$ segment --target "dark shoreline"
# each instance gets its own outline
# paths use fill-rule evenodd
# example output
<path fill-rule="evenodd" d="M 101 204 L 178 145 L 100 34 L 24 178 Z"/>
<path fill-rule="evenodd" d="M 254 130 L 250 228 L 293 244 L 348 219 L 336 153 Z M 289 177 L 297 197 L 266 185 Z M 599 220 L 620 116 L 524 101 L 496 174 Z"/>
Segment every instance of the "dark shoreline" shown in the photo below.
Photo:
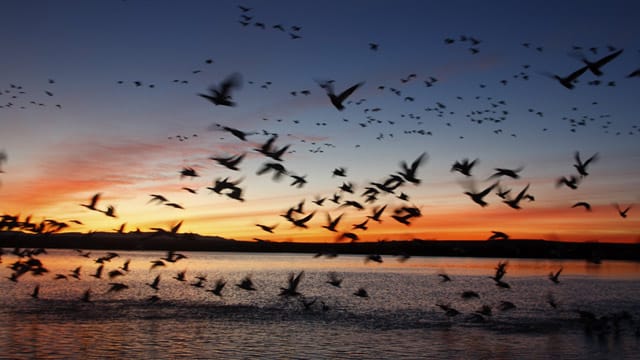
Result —
<path fill-rule="evenodd" d="M 214 251 L 243 252 L 331 254 L 365 254 L 424 256 L 482 257 L 517 258 L 564 259 L 581 259 L 597 262 L 601 260 L 627 260 L 640 261 L 640 244 L 583 242 L 565 242 L 527 239 L 490 241 L 466 240 L 446 241 L 428 240 L 390 241 L 351 243 L 305 243 L 232 240 L 214 236 L 204 236 L 193 234 L 172 235 L 149 233 L 130 233 L 126 234 L 108 233 L 95 233 L 91 234 L 69 233 L 38 235 L 16 232 L 0 232 L 0 248 L 57 248 L 107 250 Z"/>

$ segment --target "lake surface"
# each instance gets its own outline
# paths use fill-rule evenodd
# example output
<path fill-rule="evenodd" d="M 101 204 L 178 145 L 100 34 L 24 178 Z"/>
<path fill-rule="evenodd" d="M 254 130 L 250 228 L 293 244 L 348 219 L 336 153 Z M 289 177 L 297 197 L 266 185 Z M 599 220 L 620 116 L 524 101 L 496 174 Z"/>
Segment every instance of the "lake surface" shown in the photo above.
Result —
<path fill-rule="evenodd" d="M 607 260 L 598 265 L 581 261 L 557 260 L 412 257 L 405 261 L 389 256 L 380 263 L 365 260 L 364 256 L 315 257 L 300 254 L 210 253 L 182 252 L 187 258 L 151 269 L 152 262 L 168 255 L 161 252 L 118 252 L 119 256 L 105 262 L 101 278 L 92 277 L 99 265 L 95 260 L 106 255 L 107 251 L 93 251 L 85 257 L 75 250 L 49 250 L 48 254 L 36 255 L 48 272 L 42 275 L 24 274 L 15 282 L 8 280 L 13 271 L 7 267 L 20 259 L 14 254 L 3 254 L 0 272 L 0 358 L 53 358 L 66 359 L 139 358 L 162 359 L 189 358 L 358 359 L 401 358 L 405 359 L 446 358 L 510 359 L 517 358 L 636 358 L 640 345 L 640 263 Z M 305 271 L 297 290 L 303 295 L 288 297 L 278 295 L 281 287 L 287 287 L 289 274 Z M 508 260 L 504 280 L 511 288 L 499 288 L 491 278 L 499 261 Z M 209 291 L 220 277 L 227 281 L 220 298 Z M 246 275 L 252 278 L 256 291 L 248 291 L 236 286 Z M 130 259 L 129 271 L 110 279 L 108 273 L 121 267 Z M 344 280 L 339 288 L 326 283 L 332 271 Z M 549 281 L 548 274 L 561 268 L 559 285 Z M 123 283 L 129 288 L 110 292 L 110 283 Z M 502 301 L 512 302 L 516 308 L 499 310 Z M 491 308 L 491 315 L 476 313 L 484 304 Z M 447 314 L 437 304 L 446 305 L 460 312 Z M 79 280 L 68 276 L 76 267 L 81 267 Z M 479 297 L 462 298 L 463 291 L 475 291 Z M 158 274 L 160 278 L 157 291 L 149 286 Z M 368 298 L 353 295 L 360 288 L 366 289 Z M 580 315 L 578 310 L 594 313 L 595 320 Z M 197 276 L 207 276 L 201 287 L 196 287 Z M 180 271 L 185 271 L 185 282 L 174 279 Z M 90 303 L 81 300 L 86 290 L 90 290 Z M 446 273 L 452 280 L 444 283 L 438 273 Z M 38 299 L 30 296 L 37 284 L 39 288 Z M 67 275 L 67 279 L 55 279 L 56 274 Z M 548 304 L 551 297 L 557 308 Z"/>

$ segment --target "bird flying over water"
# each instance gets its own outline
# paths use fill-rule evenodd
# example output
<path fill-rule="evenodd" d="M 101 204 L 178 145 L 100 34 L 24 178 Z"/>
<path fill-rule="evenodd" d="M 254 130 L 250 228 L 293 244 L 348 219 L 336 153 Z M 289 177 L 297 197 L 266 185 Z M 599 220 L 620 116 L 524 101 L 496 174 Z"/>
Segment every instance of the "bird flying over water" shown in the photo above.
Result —
<path fill-rule="evenodd" d="M 286 288 L 280 287 L 281 291 L 279 295 L 282 296 L 298 296 L 302 294 L 297 291 L 297 290 L 299 283 L 301 279 L 304 274 L 304 271 L 302 271 L 297 275 L 291 273 L 288 279 L 288 287 Z"/>
<path fill-rule="evenodd" d="M 559 284 L 559 276 L 563 269 L 563 267 L 560 267 L 555 273 L 553 272 L 549 273 L 549 279 L 555 284 Z"/>

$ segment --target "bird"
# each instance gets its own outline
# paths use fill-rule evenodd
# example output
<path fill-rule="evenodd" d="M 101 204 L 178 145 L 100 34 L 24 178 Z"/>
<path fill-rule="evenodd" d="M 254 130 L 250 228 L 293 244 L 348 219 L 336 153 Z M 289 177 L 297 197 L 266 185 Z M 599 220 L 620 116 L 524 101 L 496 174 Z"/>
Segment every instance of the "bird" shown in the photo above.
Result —
<path fill-rule="evenodd" d="M 565 185 L 571 189 L 576 190 L 580 181 L 575 175 L 571 175 L 569 178 L 563 176 L 556 181 L 556 187 L 561 187 L 559 186 Z"/>
<path fill-rule="evenodd" d="M 337 232 L 336 227 L 339 222 L 344 214 L 339 215 L 339 216 L 332 220 L 330 215 L 331 214 L 327 213 L 327 225 L 323 225 L 322 227 L 328 230 L 333 232 Z"/>
<path fill-rule="evenodd" d="M 295 227 L 305 228 L 305 229 L 309 227 L 305 224 L 312 219 L 315 214 L 315 211 L 302 218 L 298 219 L 293 219 L 292 222 Z"/>
<path fill-rule="evenodd" d="M 269 233 L 273 233 L 273 231 L 277 226 L 278 224 L 271 226 L 269 226 L 261 224 L 257 224 L 255 225 L 264 231 Z"/>
<path fill-rule="evenodd" d="M 279 295 L 288 297 L 291 296 L 298 296 L 302 295 L 297 290 L 300 281 L 304 274 L 304 271 L 301 271 L 297 276 L 293 273 L 290 274 L 288 280 L 288 286 L 285 288 L 281 287 L 280 290 L 281 290 Z"/>
<path fill-rule="evenodd" d="M 614 52 L 594 62 L 590 62 L 585 58 L 582 59 L 582 61 L 593 74 L 597 76 L 602 76 L 603 74 L 600 68 L 608 63 L 620 55 L 623 51 L 623 49 Z"/>
<path fill-rule="evenodd" d="M 382 222 L 381 217 L 382 213 L 384 212 L 387 207 L 387 205 L 385 205 L 379 208 L 374 208 L 372 211 L 372 215 L 366 217 L 377 222 L 380 223 Z"/>
<path fill-rule="evenodd" d="M 524 169 L 521 167 L 522 168 L 514 169 L 495 168 L 495 173 L 490 176 L 489 179 L 498 178 L 502 176 L 506 176 L 515 179 L 519 179 L 520 177 L 518 173 Z"/>
<path fill-rule="evenodd" d="M 365 289 L 361 287 L 355 292 L 352 294 L 358 297 L 364 298 L 368 298 L 369 297 L 368 293 Z"/>
<path fill-rule="evenodd" d="M 102 273 L 104 268 L 104 266 L 102 263 L 96 270 L 94 274 L 91 275 L 91 276 L 96 278 L 99 279 L 102 277 Z"/>
<path fill-rule="evenodd" d="M 422 181 L 416 177 L 416 173 L 418 168 L 425 160 L 426 152 L 423 152 L 416 160 L 412 162 L 411 166 L 408 166 L 406 162 L 402 161 L 400 165 L 403 170 L 397 173 L 402 176 L 406 181 L 418 185 Z"/>
<path fill-rule="evenodd" d="M 107 216 L 110 217 L 117 218 L 117 216 L 115 213 L 115 208 L 113 205 L 109 205 L 105 211 L 101 211 Z"/>
<path fill-rule="evenodd" d="M 232 97 L 231 92 L 242 87 L 242 76 L 238 73 L 233 73 L 221 82 L 219 86 L 214 85 L 210 86 L 208 90 L 209 94 L 198 93 L 198 97 L 199 96 L 208 100 L 215 105 L 228 106 L 234 106 L 237 104 L 235 102 L 231 101 Z"/>
<path fill-rule="evenodd" d="M 96 208 L 97 203 L 99 200 L 101 196 L 101 193 L 97 193 L 92 196 L 92 197 L 89 204 L 79 204 L 82 206 L 95 211 L 101 211 Z"/>
<path fill-rule="evenodd" d="M 160 203 L 164 203 L 169 201 L 167 198 L 162 195 L 158 194 L 150 194 L 151 198 L 148 202 L 149 203 L 156 202 Z"/>
<path fill-rule="evenodd" d="M 31 297 L 35 299 L 39 299 L 40 285 L 36 285 L 33 290 L 31 294 Z"/>
<path fill-rule="evenodd" d="M 450 282 L 451 280 L 450 276 L 448 274 L 444 273 L 440 273 L 436 274 L 441 278 L 441 282 L 443 283 L 446 282 Z"/>
<path fill-rule="evenodd" d="M 573 165 L 576 169 L 577 170 L 581 177 L 585 177 L 589 175 L 587 171 L 587 166 L 592 162 L 596 161 L 598 158 L 598 153 L 595 154 L 582 163 L 579 152 L 576 152 L 574 156 L 576 162 L 577 163 Z"/>
<path fill-rule="evenodd" d="M 337 241 L 341 241 L 345 239 L 349 239 L 353 242 L 355 242 L 359 240 L 360 239 L 358 235 L 352 232 L 344 232 L 338 236 Z"/>
<path fill-rule="evenodd" d="M 452 166 L 451 171 L 457 171 L 466 176 L 471 176 L 471 171 L 473 167 L 477 164 L 478 160 L 479 159 L 475 159 L 472 161 L 467 160 L 466 158 L 461 161 L 456 161 Z"/>
<path fill-rule="evenodd" d="M 160 279 L 160 275 L 157 275 L 151 283 L 147 283 L 148 287 L 149 286 L 156 291 L 160 290 L 159 289 L 158 284 L 159 286 Z"/>
<path fill-rule="evenodd" d="M 207 290 L 217 296 L 221 297 L 222 295 L 222 291 L 226 284 L 226 282 L 224 279 L 220 278 L 221 279 L 216 280 L 216 282 L 213 289 L 209 290 Z"/>
<path fill-rule="evenodd" d="M 277 181 L 281 179 L 283 175 L 284 176 L 288 174 L 288 172 L 284 166 L 282 164 L 273 162 L 268 162 L 263 164 L 261 168 L 256 172 L 257 175 L 261 175 L 264 174 L 269 171 L 273 171 L 273 175 L 272 176 L 273 180 Z"/>
<path fill-rule="evenodd" d="M 514 199 L 510 199 L 504 200 L 502 201 L 509 206 L 514 209 L 520 209 L 519 203 L 522 200 L 529 188 L 529 184 L 528 183 Z"/>
<path fill-rule="evenodd" d="M 615 203 L 614 202 L 614 207 L 615 207 L 619 215 L 623 218 L 627 218 L 627 214 L 628 212 L 631 208 L 631 206 L 628 206 L 624 209 L 621 208 L 619 204 Z"/>
<path fill-rule="evenodd" d="M 199 177 L 199 175 L 196 171 L 196 170 L 190 167 L 184 167 L 180 172 L 181 178 L 188 177 Z"/>
<path fill-rule="evenodd" d="M 558 75 L 552 75 L 552 77 L 559 81 L 561 85 L 570 90 L 574 88 L 574 83 L 589 67 L 590 66 L 585 66 L 583 67 L 578 69 L 565 77 L 562 77 Z"/>
<path fill-rule="evenodd" d="M 173 278 L 178 281 L 182 282 L 186 281 L 186 270 L 185 270 L 178 272 Z"/>
<path fill-rule="evenodd" d="M 326 282 L 326 283 L 338 288 L 340 288 L 343 280 L 343 278 L 339 277 L 337 273 L 333 272 L 330 272 L 328 275 L 328 279 Z"/>
<path fill-rule="evenodd" d="M 154 261 L 150 261 L 152 265 L 151 264 L 150 270 L 152 270 L 158 267 L 163 267 L 167 265 L 161 260 L 152 260 Z"/>
<path fill-rule="evenodd" d="M 572 208 L 580 207 L 580 206 L 584 207 L 586 211 L 592 211 L 591 205 L 589 203 L 582 201 L 578 202 L 576 202 L 573 206 L 572 204 Z"/>
<path fill-rule="evenodd" d="M 240 169 L 237 167 L 241 161 L 243 160 L 246 154 L 241 154 L 228 157 L 211 157 L 208 159 L 216 161 L 219 164 L 231 170 L 237 171 Z"/>
<path fill-rule="evenodd" d="M 559 284 L 559 279 L 558 279 L 563 269 L 563 267 L 560 267 L 555 273 L 553 272 L 549 273 L 548 278 L 555 284 Z"/>
<path fill-rule="evenodd" d="M 498 184 L 497 182 L 482 190 L 484 191 L 478 192 L 474 192 L 468 191 L 464 193 L 469 196 L 474 202 L 483 207 L 487 206 L 488 204 L 485 200 L 484 202 L 484 197 L 488 195 Z"/>
<path fill-rule="evenodd" d="M 294 175 L 295 174 L 290 174 L 290 177 L 294 179 L 290 185 L 290 186 L 294 186 L 298 188 L 300 188 L 304 186 L 307 182 L 306 177 L 306 175 L 302 176 Z"/>
<path fill-rule="evenodd" d="M 81 296 L 81 301 L 88 303 L 91 303 L 91 289 L 87 289 L 83 294 L 82 298 Z"/>
<path fill-rule="evenodd" d="M 114 292 L 119 292 L 121 291 L 129 288 L 129 286 L 125 284 L 121 283 L 109 283 L 110 287 L 107 292 L 107 293 Z"/>
<path fill-rule="evenodd" d="M 249 275 L 248 275 L 243 279 L 242 279 L 240 283 L 236 284 L 239 288 L 249 291 L 255 291 L 256 289 Z"/>
<path fill-rule="evenodd" d="M 330 100 L 333 106 L 340 111 L 344 110 L 345 108 L 343 104 L 348 97 L 357 89 L 365 83 L 363 82 L 358 83 L 348 88 L 336 96 L 331 82 L 324 82 L 319 85 L 325 89 Z"/>

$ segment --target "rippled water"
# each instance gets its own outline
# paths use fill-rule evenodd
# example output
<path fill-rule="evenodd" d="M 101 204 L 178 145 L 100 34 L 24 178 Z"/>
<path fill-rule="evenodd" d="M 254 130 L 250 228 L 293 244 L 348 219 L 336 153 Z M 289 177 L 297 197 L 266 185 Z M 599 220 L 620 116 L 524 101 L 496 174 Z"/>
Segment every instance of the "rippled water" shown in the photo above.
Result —
<path fill-rule="evenodd" d="M 93 260 L 107 252 L 94 251 L 89 258 L 80 257 L 74 250 L 52 250 L 38 257 L 50 272 L 41 276 L 23 275 L 17 283 L 7 280 L 12 271 L 5 266 L 0 269 L 0 358 L 148 358 L 157 359 L 190 358 L 350 358 L 483 358 L 500 359 L 523 358 L 634 358 L 640 348 L 640 263 L 606 261 L 597 266 L 580 261 L 510 260 L 505 278 L 512 289 L 498 289 L 489 277 L 500 259 L 445 258 L 412 258 L 404 263 L 388 256 L 382 264 L 363 261 L 364 256 L 342 256 L 330 259 L 295 254 L 185 253 L 186 259 L 150 270 L 150 262 L 166 255 L 159 252 L 120 252 L 119 257 L 107 262 L 101 280 L 91 276 L 98 266 Z M 302 297 L 285 298 L 278 295 L 291 272 L 305 272 L 299 287 Z M 592 312 L 598 317 L 608 316 L 610 320 L 587 325 L 577 313 L 578 309 Z M 219 277 L 229 281 L 220 298 L 207 291 Z M 123 265 L 130 258 L 130 271 L 124 276 L 109 280 L 107 273 Z M 258 290 L 249 293 L 234 285 L 249 274 Z M 80 279 L 54 280 L 54 274 L 67 274 L 79 265 L 81 269 Z M 328 273 L 334 271 L 344 278 L 341 289 L 326 283 Z M 458 316 L 448 317 L 435 303 L 447 304 L 461 312 Z M 547 273 L 564 267 L 557 286 L 547 279 Z M 125 283 L 130 288 L 117 292 L 108 292 L 110 281 Z M 492 306 L 492 315 L 481 317 L 473 314 L 483 305 Z M 208 276 L 204 289 L 191 286 L 198 275 Z M 502 300 L 516 304 L 516 309 L 500 311 L 497 307 Z M 465 300 L 460 296 L 466 290 L 477 291 L 481 297 Z M 158 292 L 147 286 L 157 275 L 161 276 Z M 360 287 L 367 289 L 369 298 L 356 297 L 352 294 Z M 87 303 L 80 300 L 86 289 L 91 289 L 92 302 Z M 173 276 L 186 269 L 186 282 L 176 281 Z M 2 265 L 9 265 L 19 258 L 5 254 Z M 453 280 L 444 284 L 437 275 L 445 271 Z M 546 302 L 550 293 L 559 306 L 555 310 Z M 29 296 L 37 283 L 40 287 L 39 299 Z M 302 299 L 316 302 L 307 309 L 302 305 Z M 156 303 L 148 300 L 153 294 L 160 298 Z"/>

